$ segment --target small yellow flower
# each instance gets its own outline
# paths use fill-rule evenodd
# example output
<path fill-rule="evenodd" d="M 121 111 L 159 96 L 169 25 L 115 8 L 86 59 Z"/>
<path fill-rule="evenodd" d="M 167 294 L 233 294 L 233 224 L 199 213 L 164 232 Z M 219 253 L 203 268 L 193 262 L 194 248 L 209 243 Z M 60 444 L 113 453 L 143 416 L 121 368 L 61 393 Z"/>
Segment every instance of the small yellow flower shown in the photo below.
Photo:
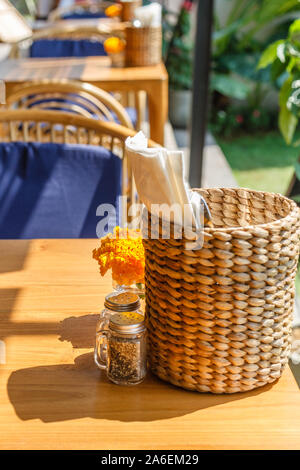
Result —
<path fill-rule="evenodd" d="M 145 258 L 143 245 L 140 231 L 135 231 L 124 228 L 116 227 L 113 234 L 109 234 L 105 237 L 101 239 L 101 243 L 99 248 L 93 250 L 93 258 L 97 260 L 100 267 L 101 276 L 104 276 L 109 269 L 112 269 L 112 277 L 119 285 L 130 285 L 134 283 L 144 283 L 144 278 Z"/>
<path fill-rule="evenodd" d="M 112 5 L 106 8 L 105 11 L 105 15 L 109 17 L 116 17 L 121 15 L 122 7 L 122 5 L 118 4 L 116 5 Z"/>
<path fill-rule="evenodd" d="M 125 41 L 120 38 L 116 37 L 110 37 L 103 42 L 105 51 L 109 54 L 113 54 L 122 52 L 125 48 Z"/>

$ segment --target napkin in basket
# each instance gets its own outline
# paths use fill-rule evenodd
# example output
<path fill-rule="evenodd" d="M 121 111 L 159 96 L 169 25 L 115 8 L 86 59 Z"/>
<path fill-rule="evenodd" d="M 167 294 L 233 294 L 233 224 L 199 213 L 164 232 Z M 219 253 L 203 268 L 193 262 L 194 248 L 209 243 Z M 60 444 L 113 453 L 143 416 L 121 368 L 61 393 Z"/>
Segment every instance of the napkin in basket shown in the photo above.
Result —
<path fill-rule="evenodd" d="M 203 214 L 206 219 L 211 219 L 208 207 L 200 194 L 190 189 L 188 184 L 184 179 L 184 159 L 183 152 L 179 151 L 169 151 L 163 147 L 153 148 L 148 148 L 148 141 L 143 132 L 139 132 L 133 137 L 128 137 L 126 141 L 126 150 L 133 173 L 138 194 L 141 201 L 146 207 L 149 212 L 157 216 L 161 216 L 160 210 L 158 206 L 164 204 L 171 206 L 176 205 L 180 211 L 167 211 L 165 217 L 171 219 L 171 221 L 178 225 L 182 225 L 183 222 L 190 221 L 190 228 L 194 227 L 199 231 L 203 226 Z"/>
<path fill-rule="evenodd" d="M 162 18 L 162 8 L 160 4 L 158 3 L 153 3 L 145 6 L 137 7 L 134 12 L 135 19 L 140 21 L 142 27 L 157 27 L 161 26 Z"/>

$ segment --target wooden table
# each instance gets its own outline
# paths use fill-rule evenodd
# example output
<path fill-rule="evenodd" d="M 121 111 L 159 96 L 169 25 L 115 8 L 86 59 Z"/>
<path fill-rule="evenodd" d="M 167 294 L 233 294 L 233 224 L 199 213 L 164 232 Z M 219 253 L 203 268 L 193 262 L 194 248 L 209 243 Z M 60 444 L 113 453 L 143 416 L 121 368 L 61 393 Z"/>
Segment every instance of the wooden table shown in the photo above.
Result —
<path fill-rule="evenodd" d="M 104 374 L 94 366 L 92 352 L 97 316 L 102 307 L 105 294 L 111 290 L 110 278 L 99 278 L 97 264 L 91 257 L 91 252 L 98 242 L 94 240 L 37 240 L 33 241 L 0 241 L 0 338 L 6 343 L 6 364 L 0 365 L 0 449 L 7 449 L 139 449 L 279 449 L 300 448 L 300 396 L 299 389 L 289 367 L 278 382 L 252 392 L 221 396 L 188 392 L 164 383 L 150 374 L 142 385 L 128 388 L 109 383 Z"/>
<path fill-rule="evenodd" d="M 167 120 L 168 106 L 168 77 L 167 72 L 163 63 L 155 66 L 141 67 L 114 68 L 110 66 L 111 63 L 109 57 L 88 57 L 84 58 L 41 59 L 37 58 L 9 59 L 0 63 L 0 78 L 6 81 L 7 93 L 10 93 L 13 87 L 20 84 L 35 80 L 46 79 L 61 79 L 78 80 L 90 83 L 108 91 L 118 91 L 123 92 L 145 90 L 148 96 L 150 135 L 151 139 L 163 145 L 164 141 L 164 126 Z"/>

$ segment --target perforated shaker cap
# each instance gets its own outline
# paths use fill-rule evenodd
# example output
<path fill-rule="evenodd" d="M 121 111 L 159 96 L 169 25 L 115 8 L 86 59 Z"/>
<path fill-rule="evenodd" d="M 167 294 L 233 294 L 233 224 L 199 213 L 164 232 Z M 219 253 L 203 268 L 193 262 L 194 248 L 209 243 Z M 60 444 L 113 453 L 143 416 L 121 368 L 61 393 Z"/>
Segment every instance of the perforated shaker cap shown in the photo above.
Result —
<path fill-rule="evenodd" d="M 107 295 L 105 299 L 104 306 L 109 309 L 113 311 L 120 312 L 132 312 L 140 308 L 140 299 L 138 295 L 134 293 L 128 292 L 114 292 Z"/>
<path fill-rule="evenodd" d="M 127 312 L 125 313 L 117 313 L 111 316 L 109 322 L 109 328 L 114 331 L 121 334 L 133 334 L 142 332 L 146 328 L 143 315 L 139 314 L 136 312 Z"/>

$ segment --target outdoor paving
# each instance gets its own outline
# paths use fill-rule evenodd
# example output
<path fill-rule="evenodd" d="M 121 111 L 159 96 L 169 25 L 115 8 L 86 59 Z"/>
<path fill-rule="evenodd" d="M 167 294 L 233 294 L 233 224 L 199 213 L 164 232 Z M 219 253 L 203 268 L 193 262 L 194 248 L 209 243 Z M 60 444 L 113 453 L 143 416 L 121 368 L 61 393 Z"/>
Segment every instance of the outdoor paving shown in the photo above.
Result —
<path fill-rule="evenodd" d="M 211 134 L 207 132 L 203 158 L 203 165 L 202 184 L 199 180 L 199 186 L 206 188 L 221 187 L 239 187 L 233 175 L 229 165 L 222 151 Z M 189 146 L 189 132 L 182 129 L 175 129 L 174 134 L 179 148 L 184 151 L 185 161 L 185 176 L 188 180 L 190 155 Z"/>

